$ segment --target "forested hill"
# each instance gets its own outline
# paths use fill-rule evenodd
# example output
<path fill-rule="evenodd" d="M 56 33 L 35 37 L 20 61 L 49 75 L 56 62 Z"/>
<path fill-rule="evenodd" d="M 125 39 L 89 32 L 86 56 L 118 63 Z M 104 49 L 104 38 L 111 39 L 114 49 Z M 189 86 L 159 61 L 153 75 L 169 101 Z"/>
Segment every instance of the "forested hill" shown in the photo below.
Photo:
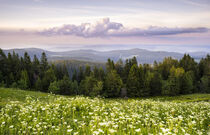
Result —
<path fill-rule="evenodd" d="M 14 50 L 19 56 L 23 57 L 25 52 L 27 52 L 32 59 L 35 54 L 39 60 L 41 57 L 42 52 L 45 52 L 47 57 L 49 61 L 62 60 L 76 60 L 83 61 L 96 62 L 105 63 L 107 60 L 109 58 L 115 62 L 117 62 L 120 58 L 124 61 L 135 56 L 137 59 L 138 63 L 142 64 L 146 63 L 151 64 L 155 61 L 160 62 L 166 57 L 171 57 L 177 59 L 181 59 L 184 54 L 174 52 L 158 51 L 151 51 L 137 48 L 128 50 L 120 50 L 106 51 L 100 52 L 102 51 L 86 50 L 77 50 L 62 52 L 53 52 L 35 48 L 27 48 L 23 49 L 18 49 L 4 50 L 5 54 L 8 54 L 8 52 L 12 53 Z M 196 60 L 194 61 L 198 61 L 202 58 L 205 57 L 207 53 L 203 52 L 195 52 L 189 54 Z"/>
<path fill-rule="evenodd" d="M 51 61 L 50 63 L 55 65 L 58 68 L 65 66 L 69 74 L 69 75 L 71 79 L 75 71 L 78 72 L 79 72 L 80 68 L 85 69 L 87 65 L 89 66 L 92 71 L 95 67 L 104 69 L 105 71 L 106 65 L 104 61 L 104 63 L 96 62 L 83 61 L 77 60 L 53 60 L 55 61 Z"/>
<path fill-rule="evenodd" d="M 210 55 L 208 55 L 197 62 L 190 55 L 186 54 L 179 60 L 167 57 L 161 62 L 154 62 L 154 64 L 139 64 L 136 57 L 130 58 L 124 62 L 120 60 L 116 62 L 110 59 L 107 60 L 105 69 L 101 66 L 94 63 L 85 63 L 85 66 L 78 62 L 78 64 L 72 63 L 68 61 L 61 61 L 61 64 L 58 62 L 52 64 L 48 62 L 47 55 L 43 52 L 39 60 L 35 55 L 32 59 L 26 51 L 23 57 L 19 57 L 17 53 L 9 53 L 6 55 L 0 48 L 0 87 L 8 87 L 47 92 L 51 92 L 56 94 L 73 95 L 98 96 L 109 97 L 141 97 L 145 96 L 168 95 L 175 96 L 175 95 L 195 93 L 210 93 Z M 73 73 L 69 71 L 68 65 L 73 66 L 79 66 L 77 69 L 73 70 Z"/>

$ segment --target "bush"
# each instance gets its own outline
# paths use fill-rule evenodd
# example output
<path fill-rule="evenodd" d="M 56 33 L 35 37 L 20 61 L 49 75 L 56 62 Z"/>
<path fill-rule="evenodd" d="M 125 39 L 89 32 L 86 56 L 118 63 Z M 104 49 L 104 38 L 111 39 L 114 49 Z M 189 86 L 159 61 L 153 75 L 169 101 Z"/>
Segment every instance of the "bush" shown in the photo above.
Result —
<path fill-rule="evenodd" d="M 53 81 L 55 82 L 50 83 L 50 85 L 48 89 L 49 92 L 55 94 L 59 94 L 60 92 L 59 83 L 57 81 Z"/>
<path fill-rule="evenodd" d="M 80 84 L 80 93 L 85 95 L 88 96 L 96 96 L 100 94 L 103 88 L 103 83 L 102 81 L 98 81 L 97 79 L 92 76 L 88 76 L 90 77 L 86 77 L 84 81 L 83 79 L 82 82 Z"/>
<path fill-rule="evenodd" d="M 93 86 L 93 90 L 91 91 L 90 96 L 95 96 L 100 95 L 101 91 L 102 93 L 103 86 L 103 82 L 101 81 L 97 81 L 95 85 Z"/>
<path fill-rule="evenodd" d="M 18 88 L 18 84 L 15 82 L 14 81 L 10 87 L 13 88 Z"/>

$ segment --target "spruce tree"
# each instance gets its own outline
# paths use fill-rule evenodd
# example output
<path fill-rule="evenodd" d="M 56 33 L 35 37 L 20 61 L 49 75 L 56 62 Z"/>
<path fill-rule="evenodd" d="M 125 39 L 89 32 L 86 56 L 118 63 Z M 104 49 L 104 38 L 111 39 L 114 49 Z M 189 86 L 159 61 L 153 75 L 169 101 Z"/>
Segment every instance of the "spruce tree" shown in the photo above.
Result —
<path fill-rule="evenodd" d="M 5 54 L 1 48 L 0 49 L 0 75 L 1 73 L 0 83 L 3 83 L 1 84 L 5 83 L 5 79 L 7 75 L 8 71 L 7 64 L 7 58 Z"/>
<path fill-rule="evenodd" d="M 182 78 L 181 77 L 181 81 L 180 84 L 181 82 L 180 90 L 180 94 L 189 94 L 193 92 L 193 79 L 190 71 L 189 71 L 185 73 L 184 74 Z"/>
<path fill-rule="evenodd" d="M 150 86 L 151 96 L 160 95 L 161 95 L 162 87 L 162 78 L 160 73 L 156 72 L 155 71 L 152 77 L 150 82 Z"/>
<path fill-rule="evenodd" d="M 74 91 L 71 86 L 72 84 L 72 83 L 68 76 L 65 75 L 62 80 L 59 81 L 59 84 L 60 94 L 68 95 L 72 95 L 75 94 Z"/>
<path fill-rule="evenodd" d="M 80 67 L 79 70 L 78 81 L 79 83 L 85 78 L 84 71 L 82 67 Z"/>
<path fill-rule="evenodd" d="M 85 68 L 85 76 L 90 76 L 91 72 L 91 69 L 89 65 L 86 65 Z"/>
<path fill-rule="evenodd" d="M 30 87 L 30 82 L 28 74 L 26 70 L 23 70 L 21 73 L 21 77 L 18 83 L 18 87 L 22 89 L 29 89 Z"/>
<path fill-rule="evenodd" d="M 126 84 L 127 88 L 127 95 L 130 97 L 138 97 L 140 95 L 140 91 L 138 90 L 140 90 L 140 86 L 139 73 L 139 69 L 135 63 L 131 68 L 129 73 L 127 81 L 127 86 Z"/>
<path fill-rule="evenodd" d="M 44 53 L 46 52 L 43 52 L 41 57 L 40 66 L 40 70 L 41 68 L 40 75 L 42 79 L 45 73 L 48 69 L 49 67 L 46 54 Z"/>
<path fill-rule="evenodd" d="M 115 69 L 115 66 L 113 60 L 111 60 L 110 58 L 107 60 L 106 67 L 107 72 L 111 72 L 110 71 Z"/>
<path fill-rule="evenodd" d="M 44 90 L 43 89 L 42 84 L 42 80 L 40 78 L 39 76 L 35 83 L 35 90 L 40 91 Z"/>
<path fill-rule="evenodd" d="M 46 71 L 42 80 L 42 90 L 43 92 L 47 92 L 48 90 L 48 88 L 51 82 L 54 82 L 56 79 L 55 73 L 52 67 L 50 68 Z"/>
<path fill-rule="evenodd" d="M 112 70 L 106 74 L 104 85 L 104 96 L 109 97 L 118 97 L 120 96 L 120 92 L 123 84 L 121 79 L 119 75 L 117 74 L 116 70 Z"/>
<path fill-rule="evenodd" d="M 77 72 L 78 71 L 74 70 L 72 78 L 72 81 L 77 81 L 78 83 L 78 79 Z"/>

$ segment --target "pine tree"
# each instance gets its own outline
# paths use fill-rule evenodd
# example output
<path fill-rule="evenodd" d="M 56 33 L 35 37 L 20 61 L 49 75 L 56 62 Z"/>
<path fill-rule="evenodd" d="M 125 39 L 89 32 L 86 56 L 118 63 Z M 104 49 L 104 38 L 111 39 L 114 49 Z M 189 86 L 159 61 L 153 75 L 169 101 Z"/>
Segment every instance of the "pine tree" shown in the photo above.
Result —
<path fill-rule="evenodd" d="M 162 63 L 161 62 L 158 68 L 159 73 L 160 72 L 163 79 L 163 80 L 167 80 L 170 74 L 170 70 L 174 65 L 175 68 L 178 67 L 178 61 L 174 59 L 173 59 L 170 57 L 166 58 L 165 57 Z"/>
<path fill-rule="evenodd" d="M 13 67 L 13 62 L 11 53 L 9 51 L 7 59 L 7 73 L 6 71 L 7 74 L 5 78 L 6 80 L 5 79 L 6 85 L 8 87 L 13 83 L 14 79 L 13 72 L 14 72 Z"/>
<path fill-rule="evenodd" d="M 85 68 L 85 76 L 90 76 L 91 72 L 91 69 L 89 65 L 86 65 Z"/>
<path fill-rule="evenodd" d="M 68 76 L 65 75 L 62 80 L 59 81 L 60 94 L 68 95 L 72 95 L 76 93 L 73 92 L 75 92 L 71 87 L 72 83 Z"/>
<path fill-rule="evenodd" d="M 140 84 L 139 75 L 139 70 L 137 66 L 137 65 L 134 64 L 131 68 L 129 73 L 127 81 L 127 86 L 126 84 L 127 88 L 127 95 L 130 97 L 138 97 L 140 94 L 140 90 L 139 92 L 140 88 Z"/>
<path fill-rule="evenodd" d="M 181 59 L 179 63 L 182 68 L 187 72 L 188 71 L 196 71 L 196 68 L 197 64 L 192 57 L 188 54 L 184 54 L 183 58 Z"/>
<path fill-rule="evenodd" d="M 67 68 L 66 63 L 64 63 L 62 71 L 63 75 L 64 78 L 65 74 L 67 76 L 69 76 L 69 73 Z"/>
<path fill-rule="evenodd" d="M 207 57 L 201 59 L 199 65 L 199 77 L 201 78 L 203 76 L 210 76 L 210 55 L 205 56 Z"/>
<path fill-rule="evenodd" d="M 24 54 L 23 63 L 24 61 L 24 68 L 28 73 L 31 69 L 31 67 L 32 65 L 30 57 L 26 51 Z"/>
<path fill-rule="evenodd" d="M 72 86 L 71 87 L 75 94 L 79 94 L 79 88 L 78 84 L 76 80 L 75 79 L 72 83 Z"/>
<path fill-rule="evenodd" d="M 144 86 L 142 94 L 144 96 L 150 96 L 151 95 L 150 84 L 153 74 L 151 72 L 147 71 L 145 74 Z"/>
<path fill-rule="evenodd" d="M 134 65 L 138 65 L 138 63 L 136 57 L 135 56 L 130 60 L 131 62 L 131 67 Z"/>
<path fill-rule="evenodd" d="M 172 95 L 172 96 L 180 94 L 181 88 L 181 78 L 183 77 L 184 73 L 184 69 L 182 68 L 176 68 L 173 66 L 170 70 L 170 74 L 168 79 L 164 86 L 163 90 L 163 94 L 166 95 Z"/>
<path fill-rule="evenodd" d="M 95 66 L 94 65 L 93 74 L 94 78 L 97 78 L 98 80 L 99 76 L 99 69 Z"/>
<path fill-rule="evenodd" d="M 193 87 L 197 87 L 195 85 L 199 80 L 199 70 L 198 65 L 192 57 L 188 54 L 184 54 L 183 58 L 181 59 L 179 63 L 180 67 L 182 67 L 185 71 L 186 72 L 190 71 L 191 72 L 193 73 L 194 78 L 192 78 L 193 80 Z"/>
<path fill-rule="evenodd" d="M 106 97 L 119 97 L 120 95 L 120 91 L 122 87 L 123 84 L 121 79 L 119 75 L 117 74 L 116 70 L 111 70 L 111 71 L 107 73 L 104 84 L 104 93 Z"/>
<path fill-rule="evenodd" d="M 78 79 L 77 72 L 78 71 L 74 70 L 72 78 L 72 81 L 77 81 L 78 83 Z"/>
<path fill-rule="evenodd" d="M 106 68 L 107 72 L 109 72 L 115 69 L 115 66 L 113 60 L 109 59 L 108 59 L 106 64 Z"/>
<path fill-rule="evenodd" d="M 34 58 L 32 64 L 32 70 L 33 74 L 32 72 L 33 75 L 32 86 L 35 87 L 35 84 L 39 76 L 40 72 L 40 63 L 36 55 L 34 55 Z"/>
<path fill-rule="evenodd" d="M 0 79 L 0 83 L 4 84 L 5 83 L 5 79 L 7 75 L 8 71 L 7 64 L 7 58 L 5 54 L 1 48 L 0 49 L 0 72 L 1 76 Z"/>
<path fill-rule="evenodd" d="M 40 64 L 39 60 L 36 55 L 34 55 L 33 64 L 32 62 L 33 70 L 35 75 L 38 75 L 40 71 Z"/>
<path fill-rule="evenodd" d="M 122 59 L 119 59 L 115 65 L 115 68 L 117 72 L 120 76 L 122 79 L 123 75 L 123 65 L 124 67 Z"/>
<path fill-rule="evenodd" d="M 46 71 L 42 80 L 42 90 L 43 92 L 47 92 L 48 90 L 48 88 L 51 82 L 54 82 L 56 79 L 55 73 L 52 67 Z"/>
<path fill-rule="evenodd" d="M 100 81 L 104 81 L 105 75 L 105 74 L 104 70 L 101 66 L 98 71 L 98 76 L 96 77 L 95 78 Z"/>
<path fill-rule="evenodd" d="M 138 95 L 141 96 L 146 96 L 146 92 L 147 92 L 145 85 L 146 83 L 144 69 L 142 65 L 140 65 L 139 68 L 139 76 L 138 74 L 139 78 L 139 91 Z"/>
<path fill-rule="evenodd" d="M 126 84 L 127 80 L 130 70 L 131 67 L 128 59 L 126 59 L 125 65 L 123 71 L 122 79 L 124 84 Z"/>
<path fill-rule="evenodd" d="M 80 67 L 79 70 L 78 81 L 79 83 L 85 78 L 84 73 L 84 71 L 82 67 Z"/>
<path fill-rule="evenodd" d="M 189 71 L 185 73 L 184 73 L 183 77 L 181 79 L 180 84 L 181 82 L 180 90 L 180 94 L 189 94 L 193 92 L 193 79 L 190 71 Z"/>
<path fill-rule="evenodd" d="M 43 52 L 41 57 L 40 66 L 40 70 L 41 68 L 40 75 L 42 79 L 45 73 L 49 68 L 49 67 L 46 54 L 44 53 L 46 52 Z"/>
<path fill-rule="evenodd" d="M 201 92 L 204 93 L 210 93 L 210 80 L 208 76 L 203 76 L 201 79 Z"/>
<path fill-rule="evenodd" d="M 30 83 L 30 86 L 29 86 L 31 89 L 31 84 L 33 84 L 33 77 L 32 64 L 30 57 L 26 51 L 24 54 L 23 62 L 24 64 L 24 69 L 27 71 Z"/>
<path fill-rule="evenodd" d="M 13 50 L 12 60 L 13 58 L 13 70 L 14 80 L 16 83 L 19 79 L 21 75 L 21 69 L 20 60 L 18 54 L 16 54 Z"/>
<path fill-rule="evenodd" d="M 160 73 L 156 72 L 155 71 L 152 77 L 150 82 L 150 86 L 151 96 L 157 95 L 161 95 L 162 87 L 162 78 Z"/>
<path fill-rule="evenodd" d="M 30 82 L 28 74 L 26 70 L 23 70 L 21 73 L 21 77 L 18 83 L 20 85 L 18 87 L 22 89 L 26 89 L 30 88 Z"/>

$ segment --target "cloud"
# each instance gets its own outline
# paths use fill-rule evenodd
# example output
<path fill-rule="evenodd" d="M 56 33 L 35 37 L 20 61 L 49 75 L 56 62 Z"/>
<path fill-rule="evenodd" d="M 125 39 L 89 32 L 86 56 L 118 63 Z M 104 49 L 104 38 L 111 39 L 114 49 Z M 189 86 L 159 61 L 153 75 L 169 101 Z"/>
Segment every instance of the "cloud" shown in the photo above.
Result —
<path fill-rule="evenodd" d="M 89 23 L 82 23 L 81 25 L 67 24 L 60 27 L 55 27 L 39 31 L 25 30 L 24 29 L 18 30 L 5 30 L 0 29 L 0 35 L 27 35 L 29 34 L 43 36 L 55 36 L 70 35 L 80 37 L 89 38 L 102 37 L 100 38 L 107 37 L 138 37 L 155 36 L 174 35 L 190 33 L 204 33 L 209 31 L 209 29 L 204 27 L 190 28 L 182 28 L 178 27 L 172 28 L 165 27 L 151 26 L 146 29 L 136 28 L 128 28 L 123 26 L 123 24 L 115 22 L 111 22 L 109 18 L 105 18 L 93 24 Z"/>
<path fill-rule="evenodd" d="M 116 31 L 123 27 L 123 25 L 119 23 L 111 22 L 110 22 L 109 18 L 105 18 L 100 21 L 99 21 L 94 24 L 86 23 L 82 23 L 84 24 L 78 25 L 79 26 L 68 24 L 70 25 L 64 25 L 61 27 L 56 27 L 52 28 L 39 32 L 40 34 L 45 35 L 72 35 L 84 37 L 98 37 L 107 36 L 108 32 L 111 31 Z"/>
<path fill-rule="evenodd" d="M 48 29 L 46 29 L 40 32 L 38 32 L 38 34 L 50 36 L 57 35 L 72 35 L 76 36 L 89 38 L 92 37 L 129 37 L 148 36 L 152 36 L 169 35 L 173 35 L 189 33 L 200 33 L 207 32 L 208 28 L 203 27 L 193 28 L 178 28 L 180 27 L 172 28 L 162 27 L 152 26 L 146 29 L 136 28 L 127 28 L 123 26 L 123 24 L 115 22 L 111 22 L 109 18 L 105 18 L 93 24 L 88 23 L 84 23 L 80 25 L 71 25 L 73 24 L 64 25 L 60 27 L 56 27 Z"/>
<path fill-rule="evenodd" d="M 119 36 L 117 37 L 126 36 L 154 36 L 169 35 L 173 35 L 189 33 L 200 33 L 207 32 L 208 30 L 208 29 L 203 27 L 193 28 L 174 28 L 160 27 L 152 26 L 146 29 L 135 28 L 131 29 L 127 29 L 125 28 L 117 31 L 109 32 L 108 35 L 111 36 Z"/>

